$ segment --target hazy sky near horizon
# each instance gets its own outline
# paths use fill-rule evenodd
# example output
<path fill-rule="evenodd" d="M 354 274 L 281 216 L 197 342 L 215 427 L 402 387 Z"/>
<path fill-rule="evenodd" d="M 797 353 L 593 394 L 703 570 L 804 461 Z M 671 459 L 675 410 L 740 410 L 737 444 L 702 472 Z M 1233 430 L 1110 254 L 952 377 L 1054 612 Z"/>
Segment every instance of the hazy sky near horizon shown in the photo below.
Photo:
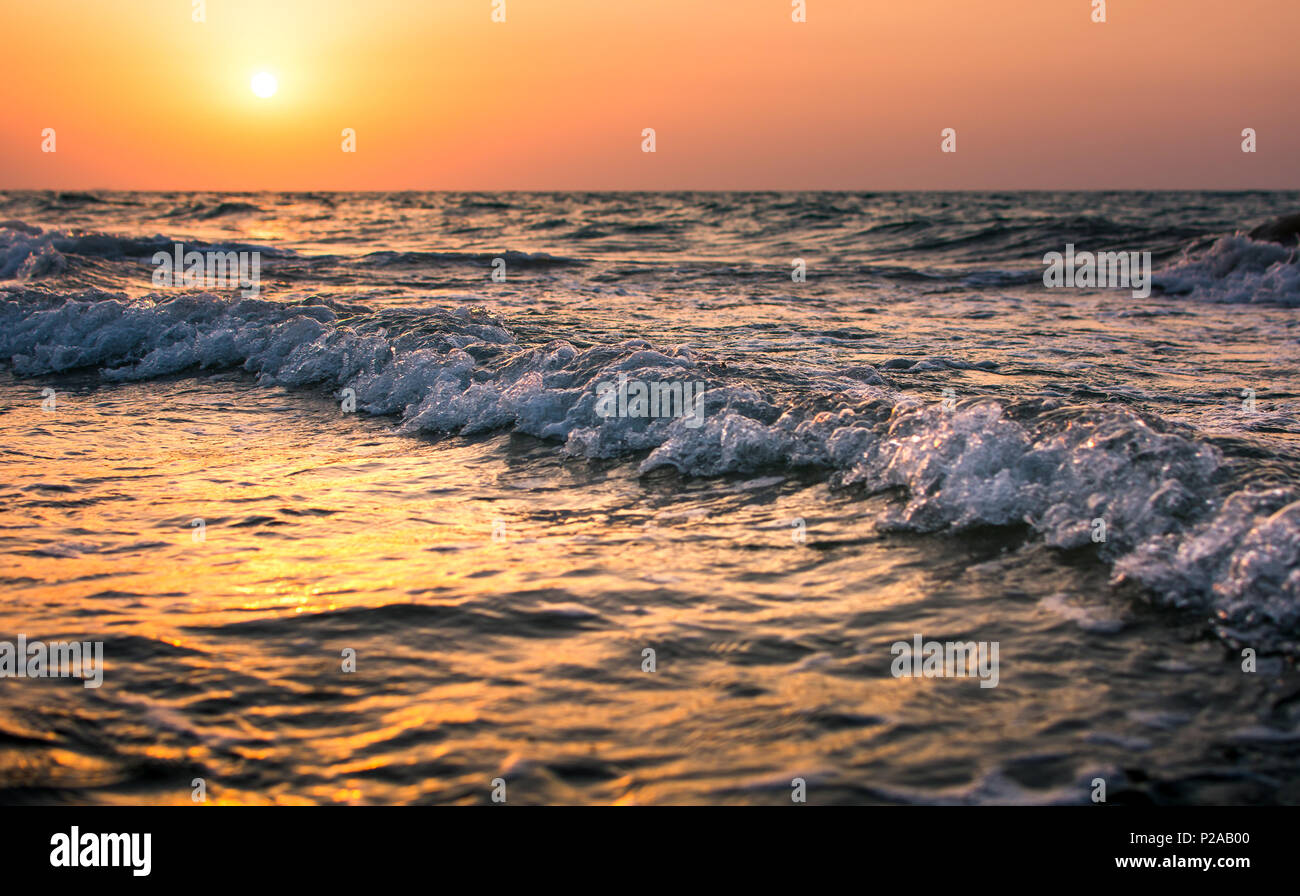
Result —
<path fill-rule="evenodd" d="M 0 31 L 6 35 L 6 75 L 0 88 L 0 188 L 214 189 L 849 189 L 1298 188 L 1300 71 L 1294 63 L 1300 4 L 1274 0 L 1107 0 L 1105 24 L 1093 23 L 1093 0 L 807 0 L 807 22 L 792 22 L 792 0 L 505 0 L 506 22 L 491 21 L 494 0 L 204 0 L 204 22 L 193 21 L 195 0 L 40 0 L 0 0 Z M 270 99 L 254 96 L 249 81 L 261 70 L 275 75 L 279 89 Z M 944 128 L 956 129 L 957 153 L 939 151 Z M 1242 153 L 1242 129 L 1258 133 L 1258 152 Z M 356 130 L 356 153 L 342 152 L 344 127 Z M 656 153 L 642 152 L 644 127 L 656 130 Z M 56 152 L 42 152 L 45 128 L 54 128 Z"/>

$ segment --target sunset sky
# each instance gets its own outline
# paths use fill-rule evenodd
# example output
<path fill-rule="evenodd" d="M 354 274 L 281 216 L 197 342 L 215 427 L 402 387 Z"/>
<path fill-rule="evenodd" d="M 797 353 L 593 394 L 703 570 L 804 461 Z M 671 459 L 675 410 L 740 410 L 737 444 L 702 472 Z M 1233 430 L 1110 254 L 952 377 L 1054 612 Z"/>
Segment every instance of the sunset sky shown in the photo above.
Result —
<path fill-rule="evenodd" d="M 506 23 L 491 22 L 493 0 L 206 0 L 204 23 L 192 21 L 193 0 L 40 0 L 0 0 L 7 72 L 0 90 L 0 188 L 223 189 L 832 189 L 1297 188 L 1300 145 L 1295 39 L 1300 30 L 1300 5 L 1277 0 L 1109 0 L 1106 24 L 1094 24 L 1091 0 L 807 0 L 807 23 L 791 22 L 791 0 L 506 0 Z M 249 81 L 263 70 L 278 79 L 277 93 L 255 97 Z M 958 153 L 940 153 L 940 131 L 956 128 Z M 1258 153 L 1241 152 L 1241 131 L 1258 131 Z M 641 131 L 656 128 L 657 153 L 643 153 Z M 341 151 L 343 128 L 356 129 L 357 153 Z M 55 128 L 57 152 L 41 152 L 44 128 Z"/>

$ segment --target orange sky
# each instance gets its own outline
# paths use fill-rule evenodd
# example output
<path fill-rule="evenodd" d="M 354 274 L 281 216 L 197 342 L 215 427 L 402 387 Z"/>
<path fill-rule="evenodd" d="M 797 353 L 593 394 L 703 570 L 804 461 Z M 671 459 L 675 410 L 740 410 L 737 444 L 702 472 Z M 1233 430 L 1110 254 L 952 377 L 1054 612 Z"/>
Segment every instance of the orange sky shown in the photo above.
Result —
<path fill-rule="evenodd" d="M 1284 0 L 1107 0 L 1107 24 L 1092 23 L 1090 0 L 807 0 L 807 23 L 791 22 L 791 0 L 506 0 L 507 22 L 491 23 L 491 0 L 205 0 L 206 23 L 191 21 L 193 0 L 0 0 L 5 76 L 0 81 L 0 188 L 257 189 L 673 189 L 1298 188 L 1300 71 L 1295 64 L 1300 5 Z M 280 91 L 268 100 L 253 96 L 248 81 L 260 69 L 277 75 Z M 940 153 L 940 130 L 957 129 L 958 153 Z M 1258 130 L 1259 152 L 1240 152 L 1244 127 Z M 358 152 L 341 152 L 341 129 L 356 129 Z M 657 129 L 657 153 L 640 151 L 644 127 Z M 56 129 L 57 153 L 41 152 L 43 128 Z"/>

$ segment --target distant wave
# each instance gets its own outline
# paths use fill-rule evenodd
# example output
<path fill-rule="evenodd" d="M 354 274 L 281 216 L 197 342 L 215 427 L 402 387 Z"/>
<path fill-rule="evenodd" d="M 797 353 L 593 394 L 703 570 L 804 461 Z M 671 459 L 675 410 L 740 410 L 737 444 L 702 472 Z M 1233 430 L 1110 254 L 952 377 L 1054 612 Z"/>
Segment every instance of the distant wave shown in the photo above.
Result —
<path fill-rule="evenodd" d="M 41 228 L 28 225 L 20 221 L 0 221 L 0 279 L 32 280 L 61 272 L 67 268 L 67 258 L 54 247 L 52 237 L 44 235 Z"/>
<path fill-rule="evenodd" d="M 102 233 L 77 233 L 45 229 L 17 220 L 0 221 L 0 279 L 34 280 L 64 272 L 69 268 L 69 258 L 78 256 L 121 260 L 148 261 L 157 251 L 172 252 L 177 239 L 159 234 L 152 236 L 121 236 Z M 296 252 L 256 244 L 233 242 L 212 243 L 194 240 L 180 240 L 189 251 L 258 251 L 265 259 L 302 258 L 312 265 L 344 264 L 371 267 L 393 267 L 412 266 L 427 267 L 469 265 L 489 268 L 497 258 L 503 259 L 508 270 L 538 270 L 582 266 L 587 263 L 584 259 L 547 253 L 506 250 L 495 252 L 377 251 L 361 256 L 325 255 L 299 256 Z"/>
<path fill-rule="evenodd" d="M 0 221 L 0 279 L 34 280 L 68 270 L 70 256 L 126 260 L 148 260 L 157 252 L 172 252 L 177 240 L 163 235 L 147 236 L 121 236 L 96 232 L 79 233 L 44 229 L 19 221 Z M 263 245 L 231 242 L 217 244 L 188 240 L 183 242 L 187 250 L 208 251 L 256 251 L 270 258 L 294 257 L 296 253 Z"/>
<path fill-rule="evenodd" d="M 1167 294 L 1184 296 L 1209 302 L 1240 304 L 1254 303 L 1300 307 L 1300 250 L 1273 242 L 1259 241 L 1240 233 L 1218 238 L 1208 249 L 1187 254 L 1179 262 L 1156 273 L 1153 283 Z"/>
<path fill-rule="evenodd" d="M 253 203 L 241 201 L 221 201 L 219 202 L 200 202 L 188 203 L 177 206 L 168 213 L 167 217 L 182 219 L 209 220 L 229 216 L 235 216 L 251 214 L 266 214 L 265 210 Z"/>
<path fill-rule="evenodd" d="M 880 525 L 924 533 L 983 526 L 1030 525 L 1048 544 L 1064 549 L 1087 547 L 1112 563 L 1116 580 L 1142 585 L 1153 601 L 1201 610 L 1221 636 L 1262 648 L 1300 652 L 1300 498 L 1292 489 L 1229 489 L 1222 453 L 1185 427 L 1123 409 L 1069 406 L 1051 399 L 1008 403 L 983 399 L 948 410 L 899 395 L 886 377 L 866 365 L 828 375 L 783 396 L 757 386 L 734 368 L 681 347 L 661 347 L 640 339 L 580 348 L 564 340 L 533 348 L 519 345 L 503 321 L 481 310 L 376 311 L 315 301 L 293 304 L 198 295 L 139 300 L 92 292 L 71 297 L 11 286 L 0 291 L 0 354 L 17 374 L 31 376 L 88 368 L 113 381 L 143 380 L 201 369 L 242 369 L 268 385 L 354 390 L 358 410 L 399 417 L 405 431 L 478 432 L 507 429 L 561 442 L 568 453 L 585 457 L 638 456 L 641 473 L 667 467 L 692 476 L 738 473 L 777 467 L 824 468 L 836 484 L 902 495 Z M 680 419 L 608 418 L 596 413 L 596 384 L 620 375 L 649 382 L 692 380 L 707 383 L 704 424 L 694 429 Z M 1093 519 L 1106 520 L 1106 542 L 1091 542 Z"/>
<path fill-rule="evenodd" d="M 91 204 L 105 204 L 106 200 L 102 197 L 89 192 L 67 191 L 56 193 L 52 198 L 52 204 L 64 207 Z"/>
<path fill-rule="evenodd" d="M 374 266 L 388 266 L 444 264 L 473 264 L 486 267 L 492 265 L 496 258 L 502 258 L 508 268 L 544 268 L 578 266 L 586 263 L 581 259 L 544 253 L 530 253 L 512 250 L 488 253 L 409 251 L 401 252 L 385 251 L 369 253 L 357 259 L 358 263 Z M 330 260 L 336 260 L 335 256 L 330 256 Z"/>

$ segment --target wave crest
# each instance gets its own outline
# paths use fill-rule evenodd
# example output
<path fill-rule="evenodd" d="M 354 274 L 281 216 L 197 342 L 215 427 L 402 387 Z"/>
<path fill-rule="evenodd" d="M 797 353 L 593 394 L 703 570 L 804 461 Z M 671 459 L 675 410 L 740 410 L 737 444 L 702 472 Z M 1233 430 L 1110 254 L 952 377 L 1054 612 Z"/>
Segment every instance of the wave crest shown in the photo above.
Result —
<path fill-rule="evenodd" d="M 1295 307 L 1300 306 L 1300 267 L 1297 250 L 1272 242 L 1258 241 L 1241 234 L 1221 237 L 1201 253 L 1186 255 L 1180 262 L 1154 275 L 1154 283 L 1167 294 L 1184 295 L 1204 301 L 1231 304 L 1260 303 Z"/>

